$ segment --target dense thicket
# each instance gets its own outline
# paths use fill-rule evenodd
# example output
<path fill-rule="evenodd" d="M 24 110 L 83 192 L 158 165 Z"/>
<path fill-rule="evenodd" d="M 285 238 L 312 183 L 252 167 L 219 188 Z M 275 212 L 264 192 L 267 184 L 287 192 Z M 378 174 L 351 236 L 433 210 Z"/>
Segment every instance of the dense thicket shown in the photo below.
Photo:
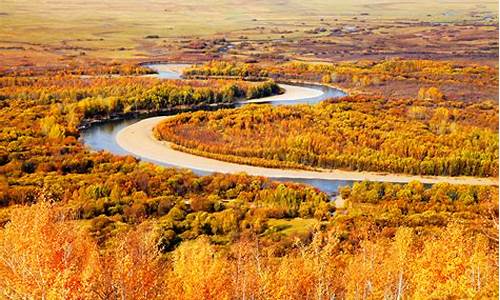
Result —
<path fill-rule="evenodd" d="M 109 116 L 109 115 L 136 111 L 158 111 L 179 106 L 216 103 L 231 103 L 237 100 L 258 98 L 274 95 L 281 92 L 279 86 L 272 81 L 267 81 L 254 83 L 241 81 L 214 80 L 202 81 L 163 81 L 151 78 L 123 77 L 112 78 L 106 77 L 98 78 L 94 77 L 88 78 L 62 75 L 50 77 L 6 77 L 0 78 L 0 97 L 5 99 L 20 100 L 31 100 L 43 105 L 63 104 L 65 110 L 83 114 L 85 118 Z"/>
<path fill-rule="evenodd" d="M 348 81 L 355 83 L 369 84 L 374 81 L 378 82 L 398 78 L 403 81 L 411 79 L 430 82 L 435 81 L 451 80 L 455 81 L 462 80 L 469 82 L 477 82 L 481 80 L 481 84 L 486 85 L 492 82 L 498 81 L 498 71 L 491 67 L 474 64 L 462 64 L 443 61 L 419 60 L 407 60 L 391 59 L 393 60 L 348 62 L 342 62 L 331 64 L 314 64 L 295 62 L 268 65 L 264 64 L 250 64 L 235 62 L 213 61 L 203 65 L 197 65 L 184 71 L 185 76 L 222 76 L 245 77 L 251 76 L 260 77 L 280 77 L 300 79 L 321 80 L 326 83 Z"/>
<path fill-rule="evenodd" d="M 338 208 L 327 195 L 313 188 L 298 184 L 278 183 L 259 177 L 217 174 L 201 177 L 186 171 L 159 167 L 130 157 L 118 157 L 105 152 L 91 152 L 78 141 L 78 125 L 86 118 L 104 119 L 129 110 L 156 110 L 191 104 L 196 93 L 204 91 L 215 94 L 240 88 L 246 98 L 250 90 L 277 92 L 273 83 L 263 82 L 256 84 L 237 81 L 162 81 L 150 78 L 87 78 L 59 74 L 51 77 L 0 77 L 0 297 L 16 299 L 217 299 L 248 298 L 270 299 L 397 298 L 498 298 L 498 187 L 455 186 L 444 184 L 427 187 L 415 182 L 407 185 L 360 183 L 342 190 L 341 196 L 346 208 Z M 318 116 L 337 115 L 349 126 L 370 136 L 370 130 L 384 130 L 364 123 L 358 116 L 365 115 L 373 120 L 385 116 L 398 131 L 415 125 L 417 134 L 429 130 L 435 135 L 464 137 L 471 128 L 479 132 L 466 147 L 480 149 L 495 126 L 491 122 L 497 115 L 496 103 L 484 102 L 471 105 L 428 98 L 436 92 L 426 88 L 415 108 L 409 109 L 409 102 L 366 101 L 360 98 L 322 105 L 325 111 Z M 292 113 L 283 108 L 251 107 L 253 117 L 225 118 L 233 113 L 220 111 L 221 120 L 200 119 L 200 125 L 225 123 L 236 132 L 255 132 L 258 125 L 272 129 L 268 122 L 272 120 L 283 123 L 296 118 L 286 129 L 301 128 L 319 107 L 300 107 Z M 224 98 L 203 98 L 200 103 L 217 102 Z M 191 115 L 184 115 L 181 123 L 194 121 Z M 444 123 L 434 116 L 448 116 Z M 317 119 L 327 126 L 331 120 Z"/>
<path fill-rule="evenodd" d="M 6 213 L 1 216 L 3 222 L 8 219 L 8 208 L 14 205 L 32 204 L 45 197 L 60 204 L 78 219 L 89 220 L 91 234 L 100 244 L 113 234 L 149 219 L 162 219 L 162 244 L 165 251 L 169 250 L 185 239 L 192 239 L 201 234 L 211 235 L 221 243 L 226 243 L 237 237 L 245 229 L 265 231 L 265 220 L 270 217 L 278 219 L 296 217 L 324 219 L 334 210 L 325 194 L 313 189 L 298 185 L 278 185 L 266 179 L 246 176 L 230 176 L 216 175 L 200 178 L 189 172 L 161 168 L 148 164 L 143 164 L 131 157 L 117 157 L 105 152 L 97 153 L 91 152 L 78 141 L 78 125 L 86 118 L 108 118 L 111 114 L 130 110 L 127 105 L 131 101 L 140 102 L 133 110 L 155 110 L 191 104 L 190 100 L 202 91 L 218 97 L 213 99 L 202 96 L 195 101 L 204 102 L 232 101 L 238 97 L 258 93 L 272 93 L 273 82 L 250 83 L 238 81 L 162 81 L 149 78 L 83 78 L 71 76 L 24 78 L 5 77 L 1 79 L 1 93 L 5 96 L 1 103 L 0 134 L 0 205 Z M 226 95 L 226 91 L 233 94 L 231 98 L 223 99 L 221 95 Z M 179 102 L 169 102 L 176 97 L 171 95 L 179 95 Z M 252 209 L 253 202 L 259 203 L 258 209 Z"/>
<path fill-rule="evenodd" d="M 102 76 L 125 75 L 143 75 L 156 73 L 153 69 L 132 63 L 114 62 L 106 63 L 93 60 L 89 60 L 84 63 L 80 62 L 71 62 L 68 64 L 58 64 L 50 66 L 39 67 L 37 68 L 32 66 L 28 67 L 21 65 L 21 66 L 6 68 L 8 67 L 0 66 L 0 76 L 24 77 L 25 76 L 44 76 L 51 75 L 55 76 L 68 75 L 83 75 Z"/>
<path fill-rule="evenodd" d="M 225 76 L 241 78 L 246 77 L 268 77 L 280 80 L 301 80 L 319 82 L 330 84 L 354 91 L 370 94 L 378 94 L 390 98 L 414 98 L 419 95 L 422 88 L 437 90 L 437 93 L 430 93 L 425 96 L 435 97 L 436 95 L 454 100 L 469 102 L 498 99 L 498 70 L 489 66 L 443 61 L 390 59 L 392 60 L 342 62 L 327 64 L 316 64 L 297 62 L 292 62 L 280 64 L 248 64 L 235 62 L 215 61 L 184 70 L 186 77 L 198 77 Z"/>
<path fill-rule="evenodd" d="M 100 251 L 101 247 L 88 231 L 81 227 L 60 209 L 42 202 L 29 208 L 13 210 L 10 221 L 0 233 L 0 287 L 5 295 L 12 298 L 35 297 L 52 297 L 70 299 L 118 298 L 135 299 L 229 299 L 233 298 L 300 299 L 364 298 L 498 298 L 498 228 L 491 218 L 498 208 L 497 188 L 437 185 L 429 189 L 418 183 L 405 185 L 360 183 L 342 192 L 350 207 L 349 211 L 308 230 L 311 237 L 308 243 L 298 240 L 283 245 L 283 228 L 276 228 L 263 234 L 274 236 L 272 244 L 264 243 L 254 235 L 244 235 L 232 244 L 222 246 L 213 243 L 205 236 L 183 243 L 168 255 L 161 255 L 162 237 L 165 221 L 145 222 L 134 229 L 117 233 L 107 240 L 106 251 Z"/>
<path fill-rule="evenodd" d="M 484 109 L 475 104 L 454 103 L 449 101 L 390 101 L 377 98 L 359 96 L 326 102 L 315 106 L 274 107 L 270 106 L 250 106 L 238 109 L 186 114 L 164 121 L 155 130 L 158 137 L 170 141 L 179 146 L 181 150 L 225 160 L 272 167 L 321 168 L 330 169 L 343 168 L 362 171 L 379 171 L 416 174 L 457 176 L 461 175 L 480 176 L 498 176 L 498 138 L 494 122 L 498 117 L 498 109 Z M 470 116 L 474 116 L 476 124 L 488 124 L 490 128 L 468 125 Z"/>

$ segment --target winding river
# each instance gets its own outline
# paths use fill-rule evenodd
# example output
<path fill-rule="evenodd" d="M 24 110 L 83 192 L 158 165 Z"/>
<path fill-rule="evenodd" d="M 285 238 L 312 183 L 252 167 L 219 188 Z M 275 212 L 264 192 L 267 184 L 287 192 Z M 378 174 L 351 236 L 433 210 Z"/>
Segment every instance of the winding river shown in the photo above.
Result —
<path fill-rule="evenodd" d="M 96 124 L 82 131 L 81 135 L 84 143 L 94 150 L 98 151 L 103 150 L 120 155 L 133 155 L 145 161 L 168 167 L 188 168 L 198 175 L 207 175 L 213 172 L 230 173 L 244 172 L 251 175 L 266 176 L 278 181 L 290 181 L 309 184 L 327 193 L 337 192 L 340 186 L 352 185 L 354 182 L 364 180 L 394 182 L 408 182 L 412 180 L 418 180 L 429 184 L 440 182 L 479 184 L 499 184 L 493 180 L 488 178 L 446 177 L 426 177 L 406 175 L 382 174 L 371 172 L 358 172 L 335 170 L 324 172 L 274 169 L 229 163 L 192 155 L 171 149 L 168 143 L 155 140 L 152 135 L 152 128 L 167 116 L 162 117 L 145 117 L 134 119 L 112 121 L 100 124 Z M 290 85 L 280 84 L 285 90 L 284 94 L 238 103 L 234 106 L 240 106 L 249 103 L 269 103 L 273 105 L 314 104 L 326 99 L 340 97 L 346 95 L 341 91 L 327 86 L 298 84 Z M 188 65 L 171 64 L 149 65 L 159 73 L 153 76 L 163 79 L 180 79 L 180 71 Z"/>

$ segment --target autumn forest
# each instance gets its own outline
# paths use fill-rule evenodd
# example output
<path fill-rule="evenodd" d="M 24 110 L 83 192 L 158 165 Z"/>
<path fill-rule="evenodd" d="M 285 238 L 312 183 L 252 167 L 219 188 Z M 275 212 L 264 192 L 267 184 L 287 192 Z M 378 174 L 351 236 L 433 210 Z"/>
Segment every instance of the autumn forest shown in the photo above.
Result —
<path fill-rule="evenodd" d="M 466 2 L 448 3 L 432 0 L 409 4 L 371 1 L 331 5 L 325 1 L 286 1 L 279 7 L 257 1 L 235 5 L 232 1 L 110 1 L 105 5 L 72 0 L 57 7 L 46 1 L 7 1 L 0 11 L 0 282 L 0 299 L 497 299 L 499 295 L 499 206 L 498 11 L 485 0 L 475 6 Z"/>

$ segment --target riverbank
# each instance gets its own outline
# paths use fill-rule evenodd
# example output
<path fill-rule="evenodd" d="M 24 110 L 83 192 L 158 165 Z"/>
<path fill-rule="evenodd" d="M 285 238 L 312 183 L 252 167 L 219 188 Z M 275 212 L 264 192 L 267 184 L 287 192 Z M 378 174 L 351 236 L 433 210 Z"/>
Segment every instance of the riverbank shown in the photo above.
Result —
<path fill-rule="evenodd" d="M 307 87 L 289 85 L 287 84 L 280 84 L 278 85 L 286 91 L 282 94 L 262 98 L 247 100 L 240 101 L 236 103 L 242 104 L 259 103 L 263 103 L 279 101 L 295 101 L 298 99 L 304 99 L 306 100 L 310 98 L 320 97 L 324 93 L 321 90 Z"/>
<path fill-rule="evenodd" d="M 88 129 L 93 126 L 97 126 L 101 124 L 111 123 L 119 121 L 129 120 L 139 118 L 155 117 L 157 116 L 174 115 L 186 112 L 200 111 L 201 110 L 208 111 L 212 111 L 222 109 L 228 109 L 236 107 L 237 102 L 233 103 L 214 103 L 210 104 L 188 105 L 180 105 L 162 109 L 158 110 L 139 110 L 121 113 L 115 113 L 108 116 L 84 119 L 78 126 L 78 130 L 84 130 Z"/>
<path fill-rule="evenodd" d="M 173 79 L 180 79 L 184 70 L 185 69 L 190 67 L 193 65 L 189 64 L 178 63 L 172 64 L 164 64 L 158 63 L 160 64 L 147 64 L 143 66 L 145 66 L 151 69 L 152 69 L 160 74 L 164 73 L 168 76 L 160 76 L 160 78 Z"/>
<path fill-rule="evenodd" d="M 167 142 L 159 141 L 153 136 L 153 128 L 167 117 L 155 117 L 140 121 L 123 129 L 117 134 L 116 139 L 118 145 L 127 151 L 139 157 L 175 166 L 209 172 L 232 173 L 246 173 L 250 175 L 271 177 L 278 178 L 290 178 L 336 180 L 363 181 L 365 180 L 383 182 L 405 183 L 413 181 L 419 181 L 426 184 L 444 183 L 457 184 L 480 185 L 498 185 L 498 178 L 458 177 L 434 176 L 427 176 L 396 174 L 390 174 L 371 172 L 363 172 L 339 170 L 312 171 L 300 170 L 276 169 L 236 164 L 198 156 L 174 150 L 171 143 Z"/>

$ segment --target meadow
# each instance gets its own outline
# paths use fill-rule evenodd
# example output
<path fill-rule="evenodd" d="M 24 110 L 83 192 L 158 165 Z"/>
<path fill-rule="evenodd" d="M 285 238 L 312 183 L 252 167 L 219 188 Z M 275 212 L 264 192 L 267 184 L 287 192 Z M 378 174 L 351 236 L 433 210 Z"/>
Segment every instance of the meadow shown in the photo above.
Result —
<path fill-rule="evenodd" d="M 145 59 L 207 60 L 227 53 L 248 59 L 279 58 L 310 60 L 343 59 L 368 57 L 419 55 L 442 57 L 458 56 L 470 59 L 491 59 L 498 44 L 490 44 L 498 33 L 495 23 L 498 17 L 496 5 L 493 1 L 470 2 L 466 1 L 442 2 L 434 0 L 420 1 L 416 3 L 398 3 L 391 1 L 354 1 L 339 3 L 332 1 L 181 1 L 159 1 L 115 0 L 102 2 L 72 0 L 62 3 L 55 1 L 33 1 L 29 2 L 4 0 L 0 12 L 0 57 L 6 65 L 40 65 L 66 63 L 71 61 L 103 58 L 136 60 Z"/>

